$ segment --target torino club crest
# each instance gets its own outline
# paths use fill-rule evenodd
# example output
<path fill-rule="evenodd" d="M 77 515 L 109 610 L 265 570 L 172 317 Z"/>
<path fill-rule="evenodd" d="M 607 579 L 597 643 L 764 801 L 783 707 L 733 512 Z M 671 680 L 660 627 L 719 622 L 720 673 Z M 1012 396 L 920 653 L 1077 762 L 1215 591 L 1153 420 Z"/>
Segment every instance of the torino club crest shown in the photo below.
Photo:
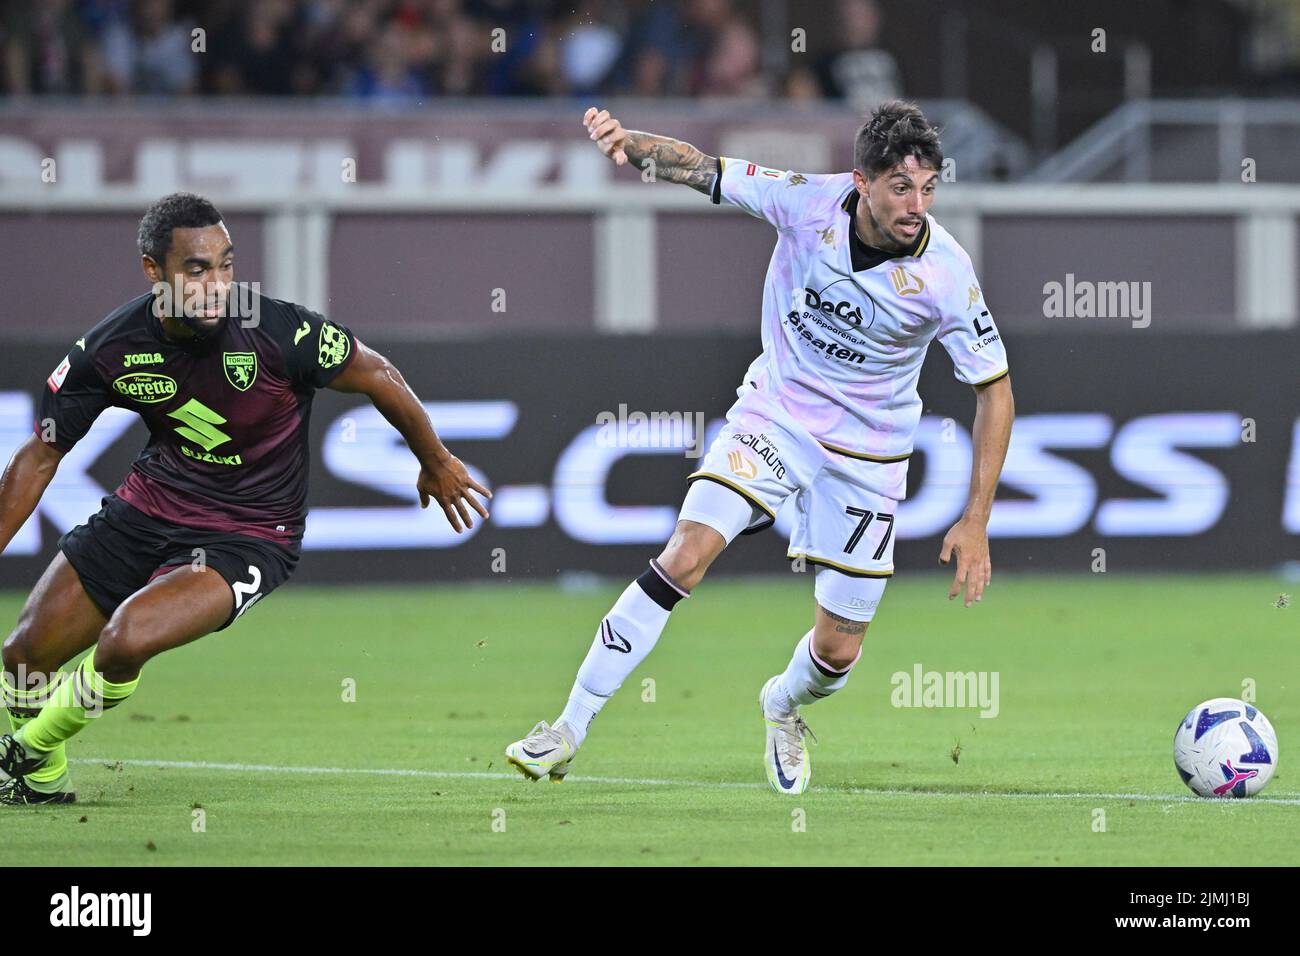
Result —
<path fill-rule="evenodd" d="M 223 357 L 223 363 L 225 374 L 230 384 L 240 391 L 245 392 L 253 385 L 257 375 L 258 366 L 256 352 L 224 352 Z"/>

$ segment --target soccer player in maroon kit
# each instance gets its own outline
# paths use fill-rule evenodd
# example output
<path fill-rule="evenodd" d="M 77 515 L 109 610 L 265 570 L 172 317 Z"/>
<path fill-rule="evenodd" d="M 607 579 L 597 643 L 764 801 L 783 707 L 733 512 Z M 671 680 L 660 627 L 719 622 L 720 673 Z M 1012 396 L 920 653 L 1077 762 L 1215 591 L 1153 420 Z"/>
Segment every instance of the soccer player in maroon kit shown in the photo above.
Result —
<path fill-rule="evenodd" d="M 298 562 L 305 518 L 309 460 L 308 428 L 312 397 L 318 388 L 364 394 L 405 439 L 421 466 L 416 486 L 423 507 L 436 500 L 457 533 L 488 513 L 473 492 L 490 497 L 438 439 L 421 404 L 396 368 L 343 327 L 299 305 L 265 297 L 233 282 L 233 244 L 216 208 L 200 196 L 177 192 L 154 203 L 140 223 L 138 242 L 144 271 L 154 289 L 115 310 L 79 340 L 47 380 L 33 434 L 15 453 L 0 479 L 0 552 L 31 515 L 64 456 L 109 405 L 130 409 L 145 419 L 151 438 L 120 487 L 103 501 L 103 509 L 60 539 L 58 553 L 35 587 L 3 649 L 3 696 L 14 732 L 0 737 L 0 804 L 72 803 L 64 743 L 93 717 L 122 702 L 136 689 L 142 666 L 155 655 L 226 627 L 288 578 Z M 93 649 L 71 673 L 58 668 L 92 645 Z"/>

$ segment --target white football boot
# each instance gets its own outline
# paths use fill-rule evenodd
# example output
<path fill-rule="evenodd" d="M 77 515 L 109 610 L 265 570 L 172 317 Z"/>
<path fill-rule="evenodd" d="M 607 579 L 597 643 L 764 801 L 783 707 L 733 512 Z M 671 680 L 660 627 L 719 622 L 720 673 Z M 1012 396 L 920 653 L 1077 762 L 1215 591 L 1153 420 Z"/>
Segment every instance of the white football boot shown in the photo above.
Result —
<path fill-rule="evenodd" d="M 560 729 L 542 721 L 535 726 L 528 736 L 509 745 L 505 751 L 508 762 L 529 779 L 535 781 L 547 776 L 555 783 L 562 782 L 568 771 L 569 765 L 577 749 L 571 738 Z"/>
<path fill-rule="evenodd" d="M 768 694 L 774 683 L 779 680 L 779 675 L 768 679 L 760 693 L 760 706 L 766 729 L 766 741 L 764 762 L 769 783 L 773 789 L 782 794 L 796 795 L 805 792 L 811 780 L 811 758 L 805 743 L 805 736 L 816 742 L 815 736 L 796 710 L 787 716 L 781 717 L 770 714 L 767 705 Z"/>

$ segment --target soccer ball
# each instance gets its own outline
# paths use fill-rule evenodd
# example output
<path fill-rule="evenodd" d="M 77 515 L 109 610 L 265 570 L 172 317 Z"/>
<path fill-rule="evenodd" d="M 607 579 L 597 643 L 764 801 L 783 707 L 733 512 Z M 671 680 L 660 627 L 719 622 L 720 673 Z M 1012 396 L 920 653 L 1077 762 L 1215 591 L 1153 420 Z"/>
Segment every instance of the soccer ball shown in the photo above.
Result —
<path fill-rule="evenodd" d="M 1200 796 L 1242 798 L 1259 793 L 1273 776 L 1278 760 L 1278 744 L 1275 731 L 1263 713 L 1253 706 L 1233 698 L 1215 698 L 1193 708 L 1179 725 L 1174 738 L 1174 763 L 1179 776 L 1187 786 Z"/>

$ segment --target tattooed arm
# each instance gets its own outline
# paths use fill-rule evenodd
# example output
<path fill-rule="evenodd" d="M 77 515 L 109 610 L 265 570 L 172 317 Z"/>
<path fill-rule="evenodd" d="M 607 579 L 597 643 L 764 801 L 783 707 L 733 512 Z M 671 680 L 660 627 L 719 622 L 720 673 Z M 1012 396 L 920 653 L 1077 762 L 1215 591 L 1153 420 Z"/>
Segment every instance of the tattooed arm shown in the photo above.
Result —
<path fill-rule="evenodd" d="M 644 169 L 652 162 L 655 178 L 671 182 L 684 184 L 706 195 L 710 195 L 719 170 L 718 158 L 705 154 L 690 144 L 670 138 L 637 131 L 626 130 L 618 120 L 611 117 L 608 111 L 589 108 L 584 116 L 584 125 L 602 153 L 621 166 L 630 162 L 639 169 Z"/>

